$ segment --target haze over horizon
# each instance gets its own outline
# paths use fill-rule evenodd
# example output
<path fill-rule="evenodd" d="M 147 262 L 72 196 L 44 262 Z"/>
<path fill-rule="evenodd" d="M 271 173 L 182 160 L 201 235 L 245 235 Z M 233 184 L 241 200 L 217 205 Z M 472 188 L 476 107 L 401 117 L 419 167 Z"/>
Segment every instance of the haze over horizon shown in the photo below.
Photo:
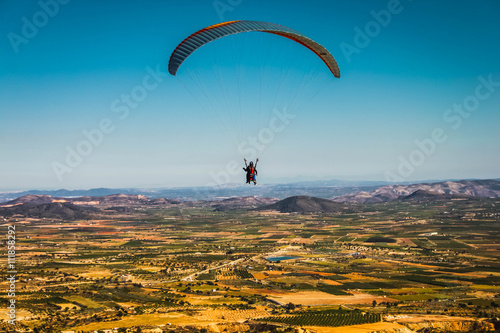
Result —
<path fill-rule="evenodd" d="M 500 62 L 500 1 L 488 0 L 475 3 L 467 1 L 319 1 L 242 1 L 237 5 L 229 5 L 227 1 L 95 1 L 69 1 L 43 0 L 39 2 L 0 2 L 0 72 L 0 189 L 152 188 L 202 186 L 228 182 L 244 182 L 243 161 L 236 143 L 228 139 L 219 117 L 199 106 L 184 78 L 189 69 L 202 70 L 213 67 L 209 57 L 218 58 L 232 41 L 217 41 L 197 51 L 180 69 L 176 77 L 167 74 L 167 63 L 172 51 L 188 35 L 209 25 L 232 20 L 256 20 L 276 23 L 299 31 L 326 47 L 339 63 L 341 78 L 311 82 L 310 89 L 319 92 L 311 102 L 303 101 L 301 107 L 287 109 L 286 94 L 281 97 L 263 95 L 262 103 L 277 108 L 286 127 L 273 135 L 261 156 L 258 181 L 265 184 L 280 179 L 318 180 L 322 179 L 415 181 L 433 179 L 499 179 L 500 151 Z M 244 41 L 255 39 L 266 49 L 283 48 L 282 54 L 269 58 L 265 66 L 256 69 L 268 73 L 268 81 L 278 80 L 273 75 L 290 62 L 286 53 L 291 51 L 301 68 L 290 66 L 291 79 L 313 70 L 321 76 L 329 71 L 309 50 L 299 48 L 291 41 L 252 32 Z M 138 87 L 149 87 L 141 101 L 123 101 Z M 216 86 L 232 73 L 220 63 L 222 77 L 203 84 Z M 68 155 L 79 148 L 90 151 L 86 156 L 71 157 L 72 165 L 68 165 Z M 256 63 L 243 63 L 242 71 L 252 71 Z M 288 112 L 294 116 L 283 120 L 282 112 Z"/>
<path fill-rule="evenodd" d="M 398 185 L 406 186 L 413 184 L 431 184 L 449 182 L 472 181 L 482 181 L 489 180 L 500 181 L 500 178 L 479 179 L 475 178 L 463 179 L 429 179 L 400 182 L 388 182 L 385 180 L 327 179 L 305 179 L 298 177 L 299 178 L 281 179 L 274 179 L 262 185 L 269 188 L 291 185 L 292 187 L 298 185 L 310 186 L 312 188 L 317 185 L 318 187 L 324 186 L 320 183 L 339 183 L 338 187 L 354 187 L 373 186 Z M 226 183 L 214 185 L 188 186 L 136 186 L 104 187 L 100 186 L 94 187 L 47 187 L 33 188 L 29 187 L 23 188 L 0 188 L 0 193 L 10 193 L 38 191 L 42 192 L 63 191 L 80 191 L 105 190 L 123 190 L 152 191 L 152 192 L 171 189 L 185 190 L 206 188 L 210 194 L 214 191 L 233 188 L 246 188 L 246 184 L 239 182 Z M 249 188 L 253 190 L 246 193 L 250 196 L 256 195 L 255 188 Z M 328 186 L 338 186 L 336 185 L 325 185 Z"/>

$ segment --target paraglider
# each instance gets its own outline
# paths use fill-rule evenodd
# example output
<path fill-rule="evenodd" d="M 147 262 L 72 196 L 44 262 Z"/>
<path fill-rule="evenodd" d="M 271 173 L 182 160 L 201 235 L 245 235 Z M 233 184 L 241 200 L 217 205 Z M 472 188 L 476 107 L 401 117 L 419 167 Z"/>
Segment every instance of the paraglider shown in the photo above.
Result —
<path fill-rule="evenodd" d="M 242 128 L 252 124 L 259 124 L 258 129 L 259 138 L 264 137 L 266 142 L 274 136 L 274 132 L 269 135 L 269 130 L 260 124 L 260 101 L 264 100 L 262 94 L 268 91 L 272 94 L 270 87 L 269 80 L 265 80 L 266 67 L 261 65 L 256 72 L 260 72 L 260 81 L 252 81 L 249 75 L 243 75 L 240 66 L 236 66 L 236 70 L 225 72 L 232 77 L 221 75 L 220 69 L 228 65 L 220 57 L 216 57 L 213 63 L 208 63 L 208 59 L 202 56 L 197 60 L 201 63 L 206 64 L 208 69 L 213 65 L 214 75 L 207 74 L 204 81 L 201 76 L 205 73 L 195 68 L 191 74 L 196 85 L 201 92 L 194 95 L 185 83 L 186 86 L 195 99 L 201 96 L 207 97 L 207 107 L 211 107 L 217 115 L 226 131 L 234 127 L 232 133 L 239 151 L 244 157 L 249 151 L 241 151 L 241 142 L 245 142 L 254 136 L 248 136 L 238 140 L 237 135 L 242 135 Z M 262 32 L 287 38 L 305 47 L 304 53 L 309 54 L 309 50 L 319 57 L 330 71 L 326 72 L 322 63 L 318 61 L 318 65 L 329 79 L 331 73 L 336 78 L 340 78 L 340 71 L 336 61 L 325 47 L 308 37 L 290 28 L 278 24 L 259 21 L 238 20 L 225 22 L 209 26 L 197 31 L 186 38 L 175 48 L 169 59 L 168 70 L 171 75 L 176 76 L 179 69 L 185 60 L 201 47 L 213 41 L 232 35 L 248 32 Z M 299 80 L 294 80 L 282 75 L 295 67 L 283 65 L 280 72 L 281 83 L 277 80 L 274 96 L 266 100 L 274 100 L 267 107 L 270 111 L 274 109 L 279 93 L 288 93 L 287 106 L 294 101 L 306 85 L 307 79 L 315 78 L 316 74 L 312 69 L 307 67 L 303 70 L 296 69 L 303 77 Z M 256 185 L 257 167 L 258 158 L 263 148 L 255 155 L 256 161 L 254 166 L 252 160 L 247 166 L 247 159 L 243 169 L 246 173 L 246 183 Z M 258 101 L 258 107 L 253 108 L 244 103 L 244 93 L 249 95 L 258 91 L 258 95 L 245 100 L 251 102 Z M 225 55 L 232 50 L 234 40 L 229 39 L 229 45 L 232 49 L 222 48 L 220 55 Z M 223 109 L 228 110 L 229 119 L 224 122 Z M 242 115 L 251 114 L 249 121 L 243 121 Z M 244 78 L 235 83 L 230 83 L 230 78 Z M 276 127 L 271 118 L 269 122 L 271 130 Z M 283 57 L 276 56 L 277 64 L 283 61 Z M 237 96 L 234 103 L 228 100 L 232 96 Z M 248 83 L 250 89 L 243 88 L 243 83 Z M 291 89 L 285 89 L 284 81 L 288 84 Z M 257 83 L 258 89 L 250 84 Z M 249 70 L 257 67 L 255 66 L 248 66 Z M 186 73 L 182 77 L 192 70 L 188 67 Z M 262 50 L 259 46 L 255 50 Z M 258 113 L 251 110 L 258 109 Z M 211 85 L 207 82 L 216 82 Z M 234 91 L 230 91 L 232 87 Z"/>
<path fill-rule="evenodd" d="M 246 183 L 249 184 L 252 182 L 255 184 L 253 185 L 257 185 L 256 177 L 258 173 L 256 168 L 259 160 L 258 157 L 255 164 L 255 166 L 251 160 L 247 166 L 247 162 L 246 157 L 244 160 L 245 164 L 245 168 L 242 169 L 246 172 Z"/>

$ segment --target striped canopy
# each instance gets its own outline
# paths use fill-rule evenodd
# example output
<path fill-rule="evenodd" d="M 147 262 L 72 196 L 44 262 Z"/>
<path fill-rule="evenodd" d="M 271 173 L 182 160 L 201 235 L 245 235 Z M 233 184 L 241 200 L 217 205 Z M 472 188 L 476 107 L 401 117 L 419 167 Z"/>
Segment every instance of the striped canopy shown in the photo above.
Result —
<path fill-rule="evenodd" d="M 245 32 L 257 31 L 262 32 L 271 33 L 288 38 L 308 48 L 321 58 L 335 77 L 340 78 L 340 71 L 335 60 L 325 47 L 296 31 L 292 29 L 277 24 L 258 21 L 248 21 L 240 20 L 238 21 L 232 21 L 216 24 L 197 31 L 182 41 L 173 52 L 170 58 L 168 69 L 170 74 L 176 75 L 177 71 L 180 66 L 195 50 L 208 43 L 217 39 L 230 35 Z"/>

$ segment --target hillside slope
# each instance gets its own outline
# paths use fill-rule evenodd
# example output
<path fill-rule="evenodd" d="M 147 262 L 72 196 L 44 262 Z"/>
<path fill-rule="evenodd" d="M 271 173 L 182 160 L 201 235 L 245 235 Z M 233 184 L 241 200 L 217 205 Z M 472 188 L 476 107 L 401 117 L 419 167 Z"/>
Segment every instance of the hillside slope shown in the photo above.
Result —
<path fill-rule="evenodd" d="M 320 198 L 305 196 L 294 196 L 282 200 L 270 205 L 261 208 L 260 210 L 275 210 L 284 213 L 326 213 L 339 212 L 343 210 L 343 205 L 339 203 L 334 202 L 330 200 Z"/>

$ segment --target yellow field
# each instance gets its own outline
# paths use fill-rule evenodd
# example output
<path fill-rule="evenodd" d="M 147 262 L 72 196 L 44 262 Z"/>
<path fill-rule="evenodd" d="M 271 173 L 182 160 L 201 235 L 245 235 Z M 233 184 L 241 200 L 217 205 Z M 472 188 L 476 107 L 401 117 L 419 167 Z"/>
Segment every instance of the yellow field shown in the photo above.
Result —
<path fill-rule="evenodd" d="M 343 274 L 343 276 L 351 280 L 352 281 L 383 281 L 383 279 L 376 278 L 374 277 L 370 277 L 362 274 L 356 273 L 352 273 L 348 274 Z"/>
<path fill-rule="evenodd" d="M 264 279 L 268 278 L 266 277 L 268 276 L 263 273 L 259 272 L 254 272 L 252 271 L 251 273 L 254 277 L 256 279 L 260 279 L 258 280 Z"/>
<path fill-rule="evenodd" d="M 227 304 L 244 304 L 244 302 L 234 298 L 225 298 L 221 296 L 194 296 L 190 297 L 187 297 L 185 300 L 194 305 L 202 305 L 219 304 L 219 305 L 224 303 Z"/>
<path fill-rule="evenodd" d="M 17 308 L 16 311 L 16 319 L 19 320 L 25 320 L 33 316 L 34 315 L 30 312 L 26 310 Z M 9 320 L 7 308 L 5 308 L 5 311 L 1 311 L 0 316 L 0 320 L 5 320 L 5 321 Z"/>
<path fill-rule="evenodd" d="M 146 325 L 168 325 L 168 323 L 175 325 L 198 325 L 205 326 L 217 323 L 195 318 L 184 314 L 174 313 L 161 314 L 155 313 L 157 314 L 146 314 L 130 316 L 121 320 L 110 322 L 94 323 L 86 325 L 70 328 L 75 331 L 85 331 L 106 329 L 110 329 L 116 327 L 128 327 Z"/>
<path fill-rule="evenodd" d="M 104 306 L 101 304 L 91 300 L 90 299 L 79 296 L 67 296 L 66 299 L 70 301 L 73 301 L 86 306 L 89 308 L 99 308 Z"/>
<path fill-rule="evenodd" d="M 140 306 L 141 305 L 137 303 L 127 302 L 118 302 L 116 303 L 125 308 L 134 307 Z"/>
<path fill-rule="evenodd" d="M 139 269 L 140 269 L 151 272 L 158 272 L 164 268 L 162 267 L 157 267 L 145 266 L 140 265 L 136 266 L 138 270 Z"/>
<path fill-rule="evenodd" d="M 321 279 L 321 282 L 326 284 L 333 285 L 342 285 L 342 284 L 336 281 L 327 279 L 323 279 L 322 281 Z"/>
<path fill-rule="evenodd" d="M 474 286 L 470 286 L 470 288 L 480 290 L 500 290 L 500 286 L 486 285 L 472 285 Z"/>
<path fill-rule="evenodd" d="M 91 271 L 83 273 L 79 273 L 78 275 L 82 277 L 89 278 L 104 278 L 109 277 L 114 275 L 109 271 L 107 270 L 97 270 L 95 271 Z"/>
<path fill-rule="evenodd" d="M 205 311 L 201 312 L 199 316 L 195 317 L 200 320 L 218 321 L 237 322 L 242 323 L 249 319 L 260 318 L 269 316 L 269 313 L 264 306 L 259 306 L 255 309 L 243 310 L 228 310 L 208 309 Z"/>

